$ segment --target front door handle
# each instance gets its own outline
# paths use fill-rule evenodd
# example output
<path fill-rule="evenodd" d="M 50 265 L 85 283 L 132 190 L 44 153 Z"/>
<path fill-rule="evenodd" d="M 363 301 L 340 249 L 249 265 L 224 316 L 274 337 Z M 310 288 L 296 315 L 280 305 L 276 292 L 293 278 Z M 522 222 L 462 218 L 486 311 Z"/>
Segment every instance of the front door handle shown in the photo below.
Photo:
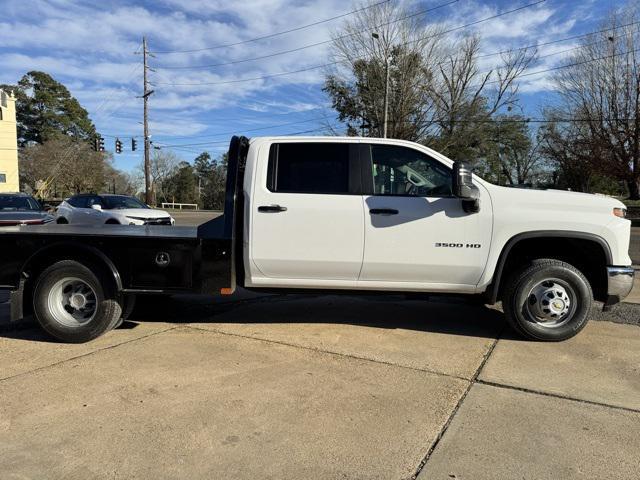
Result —
<path fill-rule="evenodd" d="M 287 208 L 279 205 L 269 205 L 267 206 L 259 206 L 258 209 L 259 212 L 271 213 L 275 213 L 287 211 Z"/>
<path fill-rule="evenodd" d="M 369 210 L 370 214 L 375 215 L 396 215 L 400 212 L 396 209 L 384 208 L 374 208 Z"/>

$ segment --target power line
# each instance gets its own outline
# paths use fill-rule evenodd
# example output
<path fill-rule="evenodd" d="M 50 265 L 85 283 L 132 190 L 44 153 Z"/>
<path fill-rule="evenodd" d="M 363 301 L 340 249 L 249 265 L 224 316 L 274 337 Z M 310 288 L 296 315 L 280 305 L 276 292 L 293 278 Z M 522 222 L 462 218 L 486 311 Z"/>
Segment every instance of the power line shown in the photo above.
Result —
<path fill-rule="evenodd" d="M 280 76 L 289 75 L 317 69 L 332 66 L 342 62 L 336 61 L 292 71 L 285 72 L 257 77 L 244 79 L 240 79 L 218 82 L 183 83 L 168 83 L 156 82 L 155 85 L 184 86 L 207 86 L 229 84 L 263 80 Z M 511 50 L 496 52 L 480 56 L 477 58 L 484 58 L 514 51 L 523 50 L 543 45 L 531 45 Z M 541 58 L 562 53 L 580 48 L 580 46 L 563 51 L 554 53 L 540 57 Z M 566 41 L 578 37 L 567 37 L 569 38 L 546 43 L 544 45 Z M 581 36 L 584 36 L 600 32 L 591 32 Z M 565 68 L 563 65 L 552 69 Z M 523 74 L 518 77 L 525 76 L 532 74 Z M 545 70 L 538 73 L 543 73 L 550 70 Z M 640 23 L 640 22 L 635 22 L 629 25 Z M 487 82 L 491 84 L 496 82 Z"/>
<path fill-rule="evenodd" d="M 640 49 L 635 49 L 637 50 L 628 51 L 601 57 L 593 59 L 586 60 L 558 66 L 526 73 L 519 74 L 517 78 L 526 77 L 539 74 L 571 67 L 585 64 L 600 60 L 603 60 L 629 54 L 634 53 L 640 52 Z M 497 83 L 501 80 L 494 80 L 486 82 L 488 84 Z"/>
<path fill-rule="evenodd" d="M 509 53 L 514 51 L 518 51 L 533 48 L 537 48 L 554 44 L 560 43 L 571 40 L 597 34 L 611 31 L 626 27 L 635 25 L 640 24 L 640 21 L 636 21 L 630 23 L 596 31 L 592 31 L 587 33 L 570 36 L 555 40 L 530 45 L 513 49 L 500 51 L 487 54 L 483 54 L 478 56 L 477 58 L 483 58 Z"/>
<path fill-rule="evenodd" d="M 593 121 L 593 119 L 567 119 L 563 118 L 545 119 L 522 117 L 523 118 L 491 119 L 458 119 L 453 121 L 453 123 L 474 123 L 478 124 L 483 123 L 505 124 L 510 123 L 534 123 L 538 124 L 553 123 L 588 123 Z M 163 148 L 174 148 L 178 149 L 186 147 L 213 145 L 219 145 L 228 143 L 228 140 L 217 141 L 183 144 L 169 144 L 159 145 Z M 290 136 L 320 131 L 326 129 L 326 127 L 290 133 L 269 135 L 270 136 Z M 633 118 L 618 118 L 612 119 L 608 118 L 601 120 L 612 121 L 631 121 L 636 120 Z M 390 123 L 412 123 L 408 120 L 390 120 Z M 266 128 L 276 128 L 280 126 L 276 125 Z M 331 125 L 332 128 L 341 127 L 338 125 Z M 236 135 L 239 132 L 231 132 Z M 431 123 L 438 123 L 436 121 Z"/>
<path fill-rule="evenodd" d="M 392 0 L 386 0 L 361 8 L 339 15 L 287 30 L 263 36 L 228 44 L 224 44 L 196 49 L 165 51 L 154 51 L 151 53 L 158 54 L 193 53 L 231 47 L 267 39 L 301 30 L 322 24 L 373 8 L 387 3 Z"/>
<path fill-rule="evenodd" d="M 273 128 L 278 128 L 280 127 L 293 125 L 312 122 L 315 121 L 327 120 L 327 117 L 318 117 L 314 118 L 284 123 L 264 127 L 260 127 L 249 129 L 240 130 L 241 133 L 267 130 Z M 170 137 L 173 139 L 186 138 L 208 138 L 218 136 L 233 135 L 238 133 L 238 130 L 233 131 L 220 133 L 197 136 Z"/>
<path fill-rule="evenodd" d="M 521 74 L 517 77 L 526 77 L 539 74 L 588 63 L 640 51 L 640 49 L 629 52 L 623 52 L 616 54 L 583 61 L 535 71 Z M 326 120 L 326 116 L 281 124 L 244 130 L 241 132 L 249 132 L 267 130 L 280 127 L 285 126 L 322 120 Z M 236 131 L 232 131 L 230 132 L 225 132 L 201 136 L 195 136 L 181 137 L 184 138 L 207 138 L 217 136 L 232 135 L 238 132 Z M 536 120 L 528 119 L 529 122 L 538 123 L 546 122 L 546 120 Z M 187 145 L 204 145 L 212 142 L 202 142 L 204 143 L 192 144 Z M 567 51 L 574 50 L 581 47 L 575 47 L 564 52 L 556 52 L 559 53 L 564 53 Z M 498 82 L 499 80 L 485 82 L 489 84 Z M 490 121 L 502 121 L 500 120 L 487 120 Z M 524 120 L 512 120 L 515 121 L 526 121 Z M 477 122 L 479 120 L 472 120 L 473 122 Z"/>
<path fill-rule="evenodd" d="M 199 143 L 181 144 L 172 144 L 158 145 L 162 148 L 169 148 L 190 147 L 195 146 L 216 145 L 225 144 L 229 143 L 229 140 L 224 140 L 220 141 L 204 142 Z M 274 137 L 289 136 L 294 136 L 303 134 L 307 133 L 311 133 L 325 130 L 328 127 L 321 127 L 302 131 L 273 135 L 269 135 Z M 332 125 L 329 127 L 334 128 L 338 127 L 338 125 Z"/>
<path fill-rule="evenodd" d="M 239 64 L 273 57 L 295 52 L 331 43 L 337 39 L 346 38 L 357 35 L 366 31 L 399 22 L 413 17 L 420 16 L 435 10 L 457 3 L 460 0 L 453 0 L 418 12 L 363 30 L 337 37 L 336 39 L 331 39 L 291 49 L 251 58 L 213 64 L 190 66 L 155 66 L 155 68 L 165 70 L 200 69 Z M 542 3 L 547 0 L 540 0 L 531 5 Z M 521 7 L 512 11 L 520 10 Z"/>
<path fill-rule="evenodd" d="M 342 63 L 341 61 L 335 61 L 300 69 L 256 77 L 215 82 L 196 82 L 192 83 L 168 82 L 156 82 L 155 85 L 184 86 L 207 86 L 239 83 L 262 80 L 282 76 L 294 74 L 313 70 L 328 67 Z M 406 45 L 419 41 L 447 34 L 459 30 L 509 14 L 527 8 L 537 5 L 547 0 L 541 0 L 488 17 L 444 31 L 434 35 L 423 37 L 401 44 Z M 490 55 L 496 55 L 505 52 L 497 52 Z M 536 47 L 522 47 L 521 49 Z"/>

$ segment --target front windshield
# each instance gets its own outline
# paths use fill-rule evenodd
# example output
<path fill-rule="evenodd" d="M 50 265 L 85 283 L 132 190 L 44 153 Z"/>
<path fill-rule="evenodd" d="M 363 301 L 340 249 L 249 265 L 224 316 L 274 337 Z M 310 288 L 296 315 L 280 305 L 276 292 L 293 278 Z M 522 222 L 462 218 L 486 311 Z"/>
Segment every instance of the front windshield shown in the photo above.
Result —
<path fill-rule="evenodd" d="M 20 196 L 0 196 L 0 211 L 40 211 L 41 208 L 37 201 L 30 197 Z"/>
<path fill-rule="evenodd" d="M 108 209 L 135 209 L 142 208 L 146 209 L 150 207 L 133 197 L 123 196 L 104 196 L 103 199 L 103 208 Z"/>

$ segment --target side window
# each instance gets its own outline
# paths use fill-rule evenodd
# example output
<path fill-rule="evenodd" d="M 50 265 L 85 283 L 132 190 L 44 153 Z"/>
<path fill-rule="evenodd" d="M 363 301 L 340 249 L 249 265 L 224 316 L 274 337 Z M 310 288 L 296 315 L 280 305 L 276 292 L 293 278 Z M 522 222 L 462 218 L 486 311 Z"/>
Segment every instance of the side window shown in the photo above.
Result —
<path fill-rule="evenodd" d="M 439 197 L 452 196 L 451 170 L 439 162 L 416 150 L 404 147 L 388 145 L 371 145 L 372 166 L 375 195 L 393 195 Z"/>
<path fill-rule="evenodd" d="M 0 173 L 0 183 L 6 183 L 6 174 L 2 173 Z"/>
<path fill-rule="evenodd" d="M 87 203 L 86 205 L 87 197 L 85 196 L 75 196 L 77 197 L 72 197 L 66 201 L 70 204 L 70 205 L 76 208 L 87 208 Z"/>
<path fill-rule="evenodd" d="M 337 194 L 349 194 L 349 144 L 343 143 L 282 143 L 271 145 L 268 169 L 267 187 L 271 192 L 294 193 Z"/>
<path fill-rule="evenodd" d="M 88 196 L 90 197 L 86 197 L 86 208 L 91 208 L 92 205 L 97 204 L 104 207 L 101 197 L 97 196 Z"/>

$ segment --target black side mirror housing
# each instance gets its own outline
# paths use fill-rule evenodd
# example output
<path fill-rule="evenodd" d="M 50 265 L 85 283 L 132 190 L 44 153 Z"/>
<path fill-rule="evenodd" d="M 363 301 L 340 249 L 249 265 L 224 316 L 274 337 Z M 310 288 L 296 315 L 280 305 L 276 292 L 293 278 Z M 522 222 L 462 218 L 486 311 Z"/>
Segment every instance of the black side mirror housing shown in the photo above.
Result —
<path fill-rule="evenodd" d="M 467 163 L 461 162 L 455 162 L 452 173 L 452 189 L 455 196 L 461 199 L 464 211 L 468 213 L 477 213 L 480 208 L 480 193 L 478 187 L 473 184 L 472 178 L 472 169 Z"/>

